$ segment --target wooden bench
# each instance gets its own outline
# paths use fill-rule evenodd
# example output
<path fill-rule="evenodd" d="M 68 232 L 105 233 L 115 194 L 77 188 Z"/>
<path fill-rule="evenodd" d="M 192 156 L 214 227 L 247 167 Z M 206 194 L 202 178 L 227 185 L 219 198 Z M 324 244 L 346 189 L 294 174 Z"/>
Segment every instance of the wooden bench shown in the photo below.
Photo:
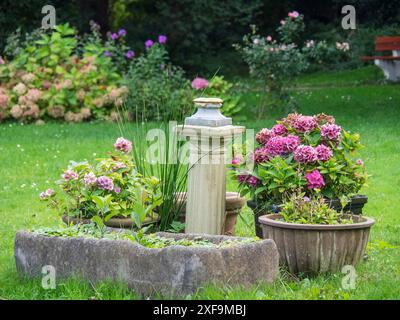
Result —
<path fill-rule="evenodd" d="M 375 51 L 380 52 L 384 52 L 391 51 L 393 55 L 377 56 L 364 56 L 360 58 L 365 61 L 374 60 L 375 64 L 383 70 L 386 79 L 392 81 L 400 81 L 400 36 L 378 36 L 375 41 Z"/>

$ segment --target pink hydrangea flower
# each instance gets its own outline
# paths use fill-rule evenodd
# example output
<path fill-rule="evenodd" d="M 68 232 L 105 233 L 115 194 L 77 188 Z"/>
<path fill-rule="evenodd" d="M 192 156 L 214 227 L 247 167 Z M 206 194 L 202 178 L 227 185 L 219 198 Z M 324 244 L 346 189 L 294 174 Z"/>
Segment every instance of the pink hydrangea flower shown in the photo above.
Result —
<path fill-rule="evenodd" d="M 6 94 L 1 94 L 1 91 L 0 93 L 0 108 L 4 108 L 7 107 L 8 102 L 9 98 L 8 97 Z"/>
<path fill-rule="evenodd" d="M 116 141 L 114 145 L 115 149 L 125 153 L 127 153 L 131 152 L 132 148 L 132 142 L 122 137 L 119 137 Z"/>
<path fill-rule="evenodd" d="M 316 150 L 311 146 L 303 145 L 301 145 L 297 147 L 297 148 L 294 152 L 294 160 L 300 163 L 312 163 L 318 160 L 318 155 Z"/>
<path fill-rule="evenodd" d="M 293 18 L 295 19 L 299 17 L 299 13 L 296 11 L 292 11 L 294 12 L 289 12 L 288 15 L 288 17 Z"/>
<path fill-rule="evenodd" d="M 314 117 L 310 116 L 306 116 L 300 115 L 295 120 L 294 119 L 293 126 L 298 132 L 305 133 L 309 132 L 313 130 L 318 126 L 317 122 Z"/>
<path fill-rule="evenodd" d="M 126 167 L 125 163 L 121 162 L 116 162 L 114 166 L 112 167 L 112 171 L 116 171 L 122 168 L 126 168 Z"/>
<path fill-rule="evenodd" d="M 319 171 L 315 169 L 315 170 L 306 174 L 305 177 L 307 181 L 307 188 L 310 189 L 322 189 L 325 184 L 323 176 L 321 175 Z"/>
<path fill-rule="evenodd" d="M 265 162 L 269 159 L 269 155 L 268 151 L 266 147 L 256 148 L 253 154 L 253 159 L 256 163 L 260 163 Z"/>
<path fill-rule="evenodd" d="M 208 80 L 205 79 L 200 77 L 197 77 L 192 81 L 191 86 L 196 90 L 201 90 L 207 88 L 209 84 Z"/>
<path fill-rule="evenodd" d="M 254 186 L 258 185 L 259 181 L 255 176 L 249 176 L 246 182 L 247 182 L 247 184 L 251 187 L 256 187 Z"/>
<path fill-rule="evenodd" d="M 256 141 L 261 144 L 264 145 L 268 142 L 270 138 L 274 137 L 275 135 L 272 130 L 265 128 L 263 129 L 261 129 L 256 135 Z"/>
<path fill-rule="evenodd" d="M 265 147 L 266 147 L 267 152 L 272 156 L 283 155 L 293 152 L 298 146 L 300 142 L 300 138 L 296 136 L 292 135 L 290 135 L 286 137 L 278 136 L 272 137 L 267 143 Z"/>
<path fill-rule="evenodd" d="M 255 187 L 259 182 L 259 181 L 256 177 L 251 175 L 247 173 L 243 173 L 237 176 L 237 177 L 239 184 L 244 184 L 244 183 L 248 185 L 248 186 Z"/>
<path fill-rule="evenodd" d="M 34 89 L 29 89 L 26 95 L 27 99 L 33 102 L 34 102 L 38 101 L 41 97 L 42 96 L 42 92 L 40 90 L 33 88 Z"/>
<path fill-rule="evenodd" d="M 67 181 L 73 180 L 77 180 L 79 176 L 77 175 L 79 174 L 72 170 L 66 170 L 62 176 L 63 179 Z"/>
<path fill-rule="evenodd" d="M 283 135 L 287 133 L 287 129 L 284 125 L 280 124 L 278 124 L 272 127 L 272 132 L 276 135 Z"/>
<path fill-rule="evenodd" d="M 331 158 L 333 154 L 332 150 L 328 147 L 322 144 L 316 147 L 315 150 L 317 152 L 318 160 L 322 161 L 326 161 L 330 159 Z"/>
<path fill-rule="evenodd" d="M 100 189 L 112 191 L 114 188 L 113 180 L 106 176 L 102 176 L 98 178 L 97 179 L 97 184 Z"/>
<path fill-rule="evenodd" d="M 90 186 L 95 184 L 97 180 L 97 178 L 93 172 L 89 172 L 84 175 L 84 181 L 85 185 L 86 185 Z"/>
<path fill-rule="evenodd" d="M 321 136 L 327 139 L 335 141 L 339 139 L 341 132 L 341 127 L 335 124 L 331 123 L 327 123 L 322 126 L 321 127 Z"/>

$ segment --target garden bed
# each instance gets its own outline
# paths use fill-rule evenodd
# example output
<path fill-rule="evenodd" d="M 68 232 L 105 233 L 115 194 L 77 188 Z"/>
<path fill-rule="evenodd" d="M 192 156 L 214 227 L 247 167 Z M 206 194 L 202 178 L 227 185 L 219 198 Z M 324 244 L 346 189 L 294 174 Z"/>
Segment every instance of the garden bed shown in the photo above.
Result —
<path fill-rule="evenodd" d="M 33 277 L 40 277 L 43 265 L 51 265 L 55 267 L 57 278 L 81 277 L 92 282 L 96 282 L 108 279 L 124 282 L 132 289 L 141 294 L 150 294 L 156 291 L 165 294 L 182 295 L 191 293 L 208 283 L 220 283 L 226 285 L 249 285 L 260 281 L 265 282 L 272 282 L 278 275 L 278 264 L 279 256 L 275 243 L 271 240 L 264 240 L 256 241 L 236 237 L 182 234 L 158 233 L 154 236 L 164 239 L 174 239 L 178 244 L 171 243 L 161 248 L 149 248 L 132 241 L 108 238 L 51 236 L 34 232 L 21 231 L 16 234 L 14 251 L 18 272 Z M 188 246 L 179 245 L 184 238 L 193 244 Z"/>

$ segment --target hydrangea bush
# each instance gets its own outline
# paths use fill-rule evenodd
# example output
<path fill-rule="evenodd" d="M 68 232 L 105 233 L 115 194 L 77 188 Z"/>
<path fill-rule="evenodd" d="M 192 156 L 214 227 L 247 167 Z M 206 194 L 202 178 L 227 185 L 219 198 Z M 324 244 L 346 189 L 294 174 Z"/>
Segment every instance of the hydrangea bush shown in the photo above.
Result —
<path fill-rule="evenodd" d="M 361 147 L 359 134 L 345 131 L 342 127 L 335 123 L 335 119 L 331 116 L 321 114 L 310 116 L 292 113 L 271 128 L 265 128 L 257 133 L 256 138 L 258 145 L 250 157 L 253 161 L 253 167 L 244 164 L 244 157 L 235 157 L 232 162 L 242 194 L 250 193 L 252 197 L 261 203 L 280 204 L 292 194 L 302 192 L 308 196 L 321 195 L 329 199 L 356 194 L 366 182 L 367 175 L 362 160 L 355 157 L 357 152 Z"/>
<path fill-rule="evenodd" d="M 58 119 L 63 119 L 70 122 L 79 122 L 91 118 L 109 116 L 115 106 L 121 106 L 128 92 L 126 87 L 122 86 L 122 79 L 110 58 L 104 55 L 104 48 L 92 39 L 80 43 L 74 29 L 66 24 L 57 26 L 51 34 L 43 33 L 38 40 L 28 43 L 11 62 L 0 65 L 0 120 L 11 117 L 24 122 L 47 117 Z"/>
<path fill-rule="evenodd" d="M 63 173 L 58 183 L 62 192 L 61 194 L 49 189 L 40 193 L 40 199 L 47 202 L 50 207 L 55 208 L 61 213 L 69 216 L 93 220 L 97 223 L 115 217 L 131 217 L 139 228 L 144 218 L 153 216 L 153 209 L 161 204 L 162 198 L 159 189 L 159 180 L 154 177 L 144 177 L 135 170 L 131 153 L 133 144 L 129 141 L 121 137 L 116 140 L 114 147 L 114 151 L 109 153 L 109 157 L 96 159 L 96 163 L 91 165 L 88 161 L 76 162 L 72 161 L 68 167 Z"/>

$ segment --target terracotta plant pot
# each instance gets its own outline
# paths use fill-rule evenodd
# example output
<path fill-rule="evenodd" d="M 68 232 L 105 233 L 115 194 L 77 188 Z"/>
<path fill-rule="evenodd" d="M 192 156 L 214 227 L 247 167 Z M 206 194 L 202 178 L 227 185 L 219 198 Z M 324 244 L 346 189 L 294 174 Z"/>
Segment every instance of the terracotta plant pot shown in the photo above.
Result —
<path fill-rule="evenodd" d="M 344 265 L 350 265 L 355 266 L 359 263 L 363 256 L 368 240 L 370 229 L 374 223 L 373 219 L 356 215 L 351 215 L 353 219 L 354 223 L 350 224 L 342 224 L 328 225 L 288 223 L 280 220 L 283 217 L 279 214 L 270 214 L 259 217 L 259 221 L 261 224 L 264 239 L 273 239 L 277 245 L 280 256 L 280 264 L 288 266 L 290 272 L 294 274 L 301 273 L 308 275 L 315 275 L 321 273 L 339 272 Z"/>
<path fill-rule="evenodd" d="M 106 226 L 114 228 L 125 228 L 130 229 L 135 227 L 135 223 L 134 225 L 132 218 L 119 218 L 115 217 L 110 219 L 104 223 Z M 62 221 L 66 224 L 88 224 L 92 222 L 90 219 L 84 219 L 72 217 L 70 217 L 63 213 L 62 217 Z M 153 218 L 148 217 L 144 220 L 143 225 L 147 225 L 155 223 L 159 221 L 159 217 L 157 214 L 153 214 Z"/>
<path fill-rule="evenodd" d="M 255 232 L 258 237 L 262 238 L 263 234 L 262 233 L 262 229 L 258 219 L 260 216 L 265 215 L 269 213 L 279 213 L 279 208 L 277 204 L 268 209 L 258 205 L 258 203 L 254 200 L 247 201 L 247 205 L 253 210 L 254 214 Z M 350 198 L 350 202 L 344 209 L 345 213 L 349 211 L 356 215 L 362 214 L 362 209 L 367 202 L 369 198 L 365 195 L 356 195 Z M 341 204 L 339 199 L 333 199 L 329 200 L 326 200 L 330 207 L 338 212 L 340 212 L 342 208 Z"/>
<path fill-rule="evenodd" d="M 240 193 L 234 192 L 226 192 L 226 213 L 224 227 L 224 235 L 233 236 L 235 235 L 235 228 L 237 221 L 237 217 L 243 207 L 245 203 L 245 199 L 238 194 Z M 178 204 L 180 207 L 179 221 L 183 223 L 185 222 L 186 210 L 186 193 L 178 193 Z"/>

